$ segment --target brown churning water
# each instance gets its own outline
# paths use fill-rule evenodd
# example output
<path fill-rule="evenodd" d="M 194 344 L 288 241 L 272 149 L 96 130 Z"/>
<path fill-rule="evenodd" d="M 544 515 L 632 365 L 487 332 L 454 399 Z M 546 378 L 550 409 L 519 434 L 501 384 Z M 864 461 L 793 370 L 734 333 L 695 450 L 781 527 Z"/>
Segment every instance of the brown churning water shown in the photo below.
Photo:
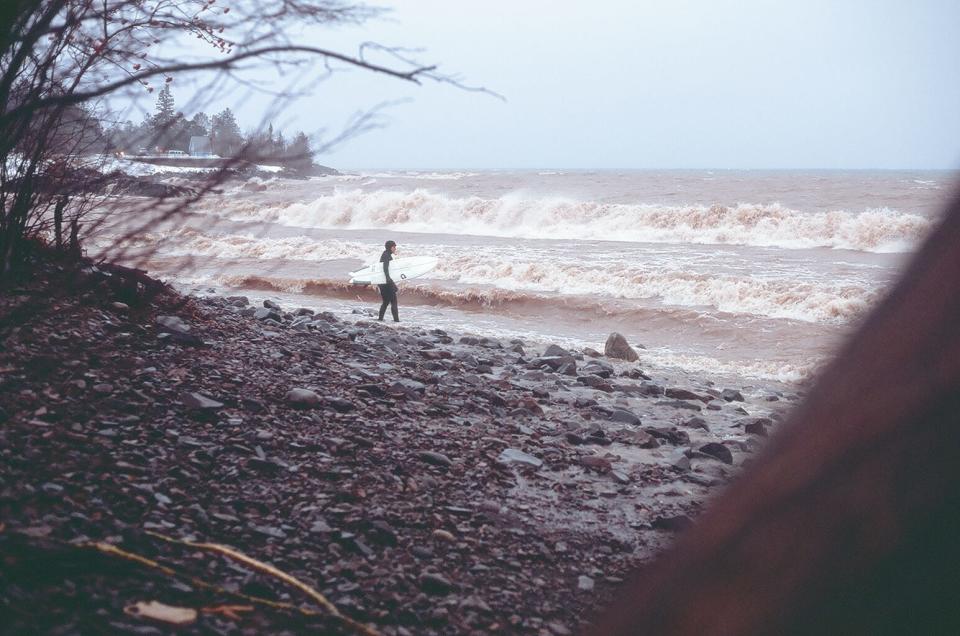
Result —
<path fill-rule="evenodd" d="M 646 347 L 646 363 L 685 370 L 791 382 L 807 376 L 894 279 L 902 263 L 930 230 L 958 181 L 956 173 L 936 171 L 673 171 L 373 172 L 304 181 L 269 180 L 262 191 L 244 185 L 199 205 L 186 224 L 160 226 L 141 243 L 159 248 L 147 266 L 188 286 L 205 286 L 278 296 L 287 302 L 347 312 L 369 301 L 346 283 L 346 273 L 377 258 L 387 237 L 398 241 L 402 255 L 435 255 L 442 260 L 430 277 L 405 283 L 400 300 L 408 320 L 427 326 L 596 346 L 614 329 Z M 114 230 L 105 229 L 97 244 L 109 246 Z"/>

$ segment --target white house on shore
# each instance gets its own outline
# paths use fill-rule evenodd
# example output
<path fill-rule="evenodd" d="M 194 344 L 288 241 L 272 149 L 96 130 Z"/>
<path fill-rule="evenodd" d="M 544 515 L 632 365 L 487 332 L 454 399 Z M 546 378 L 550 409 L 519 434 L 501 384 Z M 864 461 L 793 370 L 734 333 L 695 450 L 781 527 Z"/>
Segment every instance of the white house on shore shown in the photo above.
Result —
<path fill-rule="evenodd" d="M 209 136 L 191 136 L 188 148 L 188 153 L 190 156 L 201 157 L 206 157 L 213 156 L 211 140 Z"/>

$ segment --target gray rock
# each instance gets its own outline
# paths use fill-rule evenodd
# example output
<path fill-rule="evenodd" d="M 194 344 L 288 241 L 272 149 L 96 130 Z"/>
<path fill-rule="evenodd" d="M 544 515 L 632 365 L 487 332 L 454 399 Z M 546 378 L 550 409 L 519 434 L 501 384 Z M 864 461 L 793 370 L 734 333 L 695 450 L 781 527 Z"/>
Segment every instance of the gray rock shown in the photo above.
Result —
<path fill-rule="evenodd" d="M 173 333 L 187 334 L 191 328 L 188 324 L 178 317 L 161 315 L 156 317 L 156 324 L 164 330 Z"/>
<path fill-rule="evenodd" d="M 576 360 L 571 356 L 543 356 L 535 359 L 531 363 L 531 365 L 541 368 L 546 366 L 555 371 L 557 371 L 566 366 L 572 367 L 575 372 L 576 368 Z"/>
<path fill-rule="evenodd" d="M 715 458 L 727 464 L 733 464 L 733 459 L 732 454 L 728 447 L 721 443 L 712 442 L 700 447 L 698 450 L 702 453 Z"/>
<path fill-rule="evenodd" d="M 323 519 L 319 519 L 313 523 L 308 532 L 322 534 L 334 532 L 334 528 L 328 525 L 328 523 Z"/>
<path fill-rule="evenodd" d="M 592 375 L 585 375 L 577 378 L 578 383 L 583 384 L 597 390 L 609 393 L 613 393 L 614 389 L 612 385 L 598 376 Z"/>
<path fill-rule="evenodd" d="M 577 375 L 577 368 L 575 362 L 571 360 L 571 361 L 564 364 L 556 369 L 557 373 L 561 375 L 571 376 L 572 377 Z"/>
<path fill-rule="evenodd" d="M 728 402 L 735 401 L 741 402 L 745 400 L 743 396 L 739 391 L 732 389 L 724 389 L 721 393 L 721 398 Z"/>
<path fill-rule="evenodd" d="M 249 305 L 249 299 L 245 296 L 229 296 L 224 299 L 230 305 L 236 307 L 245 307 Z"/>
<path fill-rule="evenodd" d="M 224 407 L 224 404 L 210 398 L 198 392 L 189 392 L 181 395 L 181 400 L 186 407 L 191 409 L 208 410 L 216 410 Z"/>
<path fill-rule="evenodd" d="M 681 400 L 697 400 L 705 402 L 709 402 L 710 398 L 702 396 L 686 389 L 676 388 L 671 387 L 666 389 L 665 392 L 665 397 Z"/>
<path fill-rule="evenodd" d="M 340 398 L 327 398 L 326 404 L 338 412 L 345 413 L 356 409 L 356 405 L 349 400 Z"/>
<path fill-rule="evenodd" d="M 444 595 L 450 592 L 453 588 L 453 584 L 447 579 L 439 574 L 427 572 L 420 575 L 419 582 L 421 589 L 428 594 L 437 595 Z"/>
<path fill-rule="evenodd" d="M 557 621 L 554 621 L 547 623 L 547 627 L 554 636 L 573 636 L 573 632 L 565 625 Z"/>
<path fill-rule="evenodd" d="M 702 411 L 702 407 L 698 404 L 694 404 L 690 402 L 681 400 L 664 400 L 656 402 L 658 405 L 667 406 L 679 409 L 684 409 L 696 411 Z"/>
<path fill-rule="evenodd" d="M 601 473 L 606 473 L 612 471 L 612 463 L 606 458 L 594 455 L 586 455 L 578 458 L 578 463 L 585 468 L 595 470 Z"/>
<path fill-rule="evenodd" d="M 510 448 L 506 448 L 498 457 L 498 462 L 505 464 L 517 464 L 525 466 L 530 466 L 534 468 L 539 468 L 544 464 L 541 460 L 518 449 Z"/>
<path fill-rule="evenodd" d="M 448 467 L 453 465 L 453 461 L 448 457 L 442 453 L 431 451 L 421 451 L 416 454 L 420 460 L 433 465 Z"/>
<path fill-rule="evenodd" d="M 635 350 L 629 345 L 624 336 L 616 332 L 612 332 L 605 343 L 604 353 L 607 357 L 625 360 L 631 362 L 639 361 L 639 357 Z"/>
<path fill-rule="evenodd" d="M 310 408 L 318 406 L 321 401 L 320 397 L 314 392 L 307 389 L 299 388 L 289 390 L 285 397 L 287 403 L 296 408 Z"/>
<path fill-rule="evenodd" d="M 278 304 L 272 301 L 268 300 L 263 300 L 263 307 L 266 308 L 281 311 L 282 309 Z"/>
<path fill-rule="evenodd" d="M 631 425 L 639 425 L 642 423 L 640 418 L 631 411 L 624 409 L 614 409 L 610 416 L 610 420 Z"/>
<path fill-rule="evenodd" d="M 673 532 L 678 532 L 690 527 L 693 523 L 691 519 L 685 515 L 678 515 L 676 516 L 667 517 L 661 516 L 656 518 L 651 524 L 654 529 L 663 530 Z"/>
<path fill-rule="evenodd" d="M 273 321 L 278 325 L 282 323 L 283 318 L 281 313 L 277 310 L 266 308 L 260 308 L 255 310 L 253 316 L 256 320 L 263 321 Z"/>
<path fill-rule="evenodd" d="M 689 436 L 686 432 L 677 430 L 676 428 L 658 427 L 646 427 L 644 430 L 658 439 L 663 440 L 673 445 L 688 444 L 690 440 Z"/>
<path fill-rule="evenodd" d="M 592 358 L 598 358 L 604 355 L 594 349 L 587 347 L 582 350 L 583 355 Z"/>
<path fill-rule="evenodd" d="M 555 344 L 551 344 L 546 348 L 544 352 L 543 357 L 571 357 L 571 352 Z"/>
<path fill-rule="evenodd" d="M 634 445 L 644 448 L 658 448 L 660 445 L 656 438 L 648 432 L 640 430 L 621 429 L 614 434 L 614 439 L 623 443 Z"/>
<path fill-rule="evenodd" d="M 578 578 L 577 587 L 579 591 L 589 592 L 593 590 L 595 585 L 594 581 L 591 577 L 584 575 L 580 575 Z"/>
<path fill-rule="evenodd" d="M 745 433 L 762 436 L 767 436 L 767 426 L 772 425 L 772 420 L 768 418 L 757 418 L 744 424 Z"/>
<path fill-rule="evenodd" d="M 703 418 L 699 417 L 693 417 L 682 423 L 682 426 L 690 428 L 699 428 L 703 430 L 708 432 L 710 431 L 709 427 L 707 423 Z"/>
<path fill-rule="evenodd" d="M 614 373 L 614 367 L 609 363 L 602 360 L 591 360 L 583 365 L 581 369 L 582 373 L 595 375 L 604 378 L 610 378 Z"/>
<path fill-rule="evenodd" d="M 639 385 L 631 384 L 620 384 L 612 385 L 615 392 L 621 393 L 633 397 L 652 397 L 663 395 L 663 388 L 658 385 L 648 382 L 644 382 Z"/>
<path fill-rule="evenodd" d="M 251 524 L 250 527 L 254 532 L 271 538 L 282 539 L 287 537 L 287 534 L 280 528 L 269 526 L 262 526 Z"/>

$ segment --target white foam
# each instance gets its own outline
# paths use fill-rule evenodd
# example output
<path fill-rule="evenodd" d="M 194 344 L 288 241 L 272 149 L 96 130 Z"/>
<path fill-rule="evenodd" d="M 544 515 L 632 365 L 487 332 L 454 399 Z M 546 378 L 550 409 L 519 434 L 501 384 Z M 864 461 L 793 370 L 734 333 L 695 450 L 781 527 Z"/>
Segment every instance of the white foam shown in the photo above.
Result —
<path fill-rule="evenodd" d="M 667 350 L 648 349 L 642 352 L 643 363 L 662 368 L 673 368 L 688 372 L 710 376 L 731 376 L 770 380 L 786 383 L 798 382 L 811 376 L 823 365 L 823 360 L 809 359 L 789 362 L 781 361 L 754 360 L 727 361 L 701 355 L 675 353 Z"/>
<path fill-rule="evenodd" d="M 909 252 L 930 228 L 930 219 L 885 208 L 856 212 L 842 211 L 805 213 L 780 206 L 743 203 L 735 206 L 675 206 L 610 204 L 555 198 L 526 198 L 512 195 L 495 199 L 449 197 L 418 188 L 410 192 L 343 190 L 307 203 L 296 203 L 285 206 L 218 210 L 232 219 L 271 221 L 294 227 L 337 229 L 387 229 L 416 232 L 544 239 L 573 239 L 664 243 L 733 244 L 788 248 L 824 247 L 875 252 Z"/>
<path fill-rule="evenodd" d="M 431 181 L 457 181 L 466 178 L 477 176 L 481 173 L 471 172 L 430 172 L 406 171 L 404 172 L 390 172 L 362 173 L 366 177 L 392 179 L 405 179 Z"/>
<path fill-rule="evenodd" d="M 815 322 L 844 323 L 862 314 L 873 302 L 878 292 L 871 284 L 854 280 L 822 280 L 811 276 L 805 280 L 797 275 L 791 278 L 731 273 L 699 273 L 686 268 L 650 262 L 630 263 L 592 258 L 586 253 L 578 263 L 552 256 L 542 250 L 500 247 L 465 253 L 453 245 L 420 246 L 416 254 L 436 256 L 442 260 L 428 278 L 502 290 L 656 301 L 664 305 L 687 307 L 710 307 L 723 312 Z M 352 258 L 366 263 L 376 256 L 368 242 L 330 239 L 319 241 L 305 237 L 264 238 L 251 235 L 208 235 L 190 228 L 165 234 L 150 234 L 139 237 L 136 245 L 157 250 L 163 256 L 197 256 L 227 259 L 250 259 L 296 261 L 322 261 Z M 110 246 L 110 237 L 103 237 L 105 248 Z"/>

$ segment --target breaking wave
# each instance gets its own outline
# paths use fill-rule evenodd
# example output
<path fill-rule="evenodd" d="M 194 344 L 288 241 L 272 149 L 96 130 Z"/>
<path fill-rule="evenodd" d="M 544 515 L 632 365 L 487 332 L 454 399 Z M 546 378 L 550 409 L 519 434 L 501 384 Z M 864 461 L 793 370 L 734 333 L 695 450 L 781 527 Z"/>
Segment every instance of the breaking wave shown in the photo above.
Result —
<path fill-rule="evenodd" d="M 881 207 L 858 212 L 842 211 L 806 213 L 775 204 L 701 205 L 678 206 L 613 204 L 555 198 L 527 198 L 512 196 L 490 199 L 476 197 L 454 198 L 416 188 L 410 192 L 346 190 L 308 202 L 270 208 L 244 206 L 217 211 L 235 220 L 276 222 L 297 228 L 388 229 L 401 231 L 544 239 L 568 239 L 666 243 L 735 244 L 799 249 L 821 247 L 877 252 L 910 252 L 931 226 L 930 219 Z"/>
<path fill-rule="evenodd" d="M 735 273 L 703 273 L 680 267 L 648 262 L 630 263 L 593 260 L 586 255 L 580 263 L 539 250 L 530 251 L 506 248 L 490 248 L 481 253 L 464 253 L 457 247 L 434 245 L 422 250 L 441 260 L 429 278 L 459 287 L 470 286 L 483 291 L 472 291 L 494 305 L 512 293 L 539 293 L 648 301 L 675 307 L 709 307 L 723 312 L 815 322 L 846 323 L 860 315 L 873 303 L 878 293 L 875 286 L 865 282 L 791 278 L 777 278 Z M 270 239 L 244 235 L 210 236 L 194 230 L 181 230 L 168 235 L 149 235 L 142 238 L 146 245 L 160 246 L 158 254 L 165 256 L 193 256 L 232 259 L 281 260 L 285 262 L 354 259 L 364 263 L 370 256 L 370 244 L 365 242 L 333 240 L 318 241 L 304 237 Z"/>
<path fill-rule="evenodd" d="M 460 310 L 473 311 L 506 310 L 512 313 L 540 316 L 547 310 L 554 316 L 561 311 L 585 322 L 599 317 L 613 318 L 634 324 L 643 324 L 648 330 L 683 324 L 697 327 L 707 333 L 715 329 L 729 329 L 717 324 L 713 317 L 695 310 L 676 308 L 609 307 L 590 298 L 548 296 L 494 289 L 449 290 L 420 284 L 403 286 L 402 293 L 404 306 L 428 306 L 455 307 Z M 801 380 L 813 373 L 822 362 L 816 355 L 788 360 L 721 360 L 710 356 L 676 352 L 663 348 L 643 350 L 644 362 L 660 367 L 671 367 L 688 371 L 735 375 L 789 382 Z M 358 286 L 338 281 L 322 279 L 301 279 L 255 275 L 218 276 L 194 282 L 213 283 L 249 291 L 272 292 L 362 301 L 375 307 L 379 300 L 378 292 L 374 286 Z M 599 347 L 601 343 L 570 341 L 572 345 Z"/>

